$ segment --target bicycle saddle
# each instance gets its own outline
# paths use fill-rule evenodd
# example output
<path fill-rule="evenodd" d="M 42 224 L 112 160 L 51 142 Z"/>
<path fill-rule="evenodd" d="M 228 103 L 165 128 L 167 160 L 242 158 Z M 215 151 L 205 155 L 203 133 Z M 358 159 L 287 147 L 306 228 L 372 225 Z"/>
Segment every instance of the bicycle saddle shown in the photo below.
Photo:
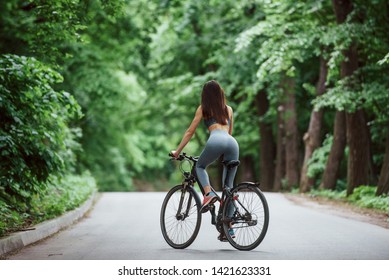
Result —
<path fill-rule="evenodd" d="M 239 165 L 240 163 L 240 161 L 238 160 L 231 160 L 229 161 L 222 161 L 223 164 L 229 169 L 230 169 Z"/>

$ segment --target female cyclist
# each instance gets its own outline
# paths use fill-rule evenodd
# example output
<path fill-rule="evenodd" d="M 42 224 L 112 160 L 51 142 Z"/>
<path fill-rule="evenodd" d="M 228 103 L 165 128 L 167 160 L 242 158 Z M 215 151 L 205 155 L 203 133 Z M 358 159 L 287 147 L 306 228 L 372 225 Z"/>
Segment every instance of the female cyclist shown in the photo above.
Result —
<path fill-rule="evenodd" d="M 206 144 L 198 160 L 196 167 L 196 171 L 198 179 L 203 189 L 205 195 L 203 200 L 202 209 L 206 206 L 213 203 L 217 200 L 216 194 L 212 191 L 208 175 L 206 171 L 206 167 L 223 155 L 225 161 L 238 160 L 239 156 L 239 147 L 237 141 L 232 137 L 233 121 L 233 112 L 231 107 L 227 105 L 224 91 L 221 87 L 214 79 L 206 83 L 203 87 L 201 97 L 201 104 L 197 109 L 193 120 L 189 127 L 184 134 L 182 140 L 176 150 L 171 152 L 173 156 L 178 157 L 181 152 L 195 133 L 197 127 L 202 120 L 208 129 L 210 134 Z M 233 187 L 233 183 L 237 169 L 237 166 L 228 172 L 227 187 Z M 226 168 L 223 169 L 223 179 L 226 173 Z"/>

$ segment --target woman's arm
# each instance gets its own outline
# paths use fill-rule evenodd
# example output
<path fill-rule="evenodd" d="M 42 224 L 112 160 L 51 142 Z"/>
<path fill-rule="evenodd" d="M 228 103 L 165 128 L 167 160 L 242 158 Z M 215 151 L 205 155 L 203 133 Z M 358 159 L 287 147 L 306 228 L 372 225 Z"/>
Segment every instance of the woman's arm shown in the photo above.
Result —
<path fill-rule="evenodd" d="M 198 125 L 202 119 L 202 109 L 200 105 L 197 109 L 193 120 L 189 127 L 184 134 L 184 135 L 178 147 L 175 151 L 172 151 L 172 153 L 175 157 L 179 157 L 178 156 L 190 140 L 195 132 Z"/>
<path fill-rule="evenodd" d="M 233 125 L 234 122 L 233 117 L 233 111 L 231 107 L 229 106 L 228 106 L 230 117 L 230 124 L 228 133 L 231 135 L 232 135 Z"/>

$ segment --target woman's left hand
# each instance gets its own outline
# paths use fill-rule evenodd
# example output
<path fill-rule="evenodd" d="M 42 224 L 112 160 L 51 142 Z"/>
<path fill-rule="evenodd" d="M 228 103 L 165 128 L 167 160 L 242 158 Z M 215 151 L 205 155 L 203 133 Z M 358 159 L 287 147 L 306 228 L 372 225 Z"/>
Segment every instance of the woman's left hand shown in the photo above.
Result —
<path fill-rule="evenodd" d="M 169 153 L 175 158 L 178 158 L 179 154 L 180 153 L 176 153 L 178 152 L 174 150 Z"/>

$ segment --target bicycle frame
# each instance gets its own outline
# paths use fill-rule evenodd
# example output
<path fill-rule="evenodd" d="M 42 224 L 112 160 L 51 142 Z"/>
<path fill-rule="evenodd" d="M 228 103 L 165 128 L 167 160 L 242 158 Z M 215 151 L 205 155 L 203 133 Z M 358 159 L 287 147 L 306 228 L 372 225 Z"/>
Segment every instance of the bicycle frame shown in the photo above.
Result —
<path fill-rule="evenodd" d="M 228 197 L 232 200 L 235 208 L 238 208 L 236 204 L 237 202 L 247 213 L 248 211 L 244 206 L 239 200 L 232 197 L 233 190 L 238 187 L 244 184 L 253 186 L 254 187 L 258 187 L 258 183 L 248 182 L 243 182 L 231 188 L 227 188 L 227 181 L 229 169 L 225 166 L 227 169 L 223 177 L 224 181 L 222 187 L 222 195 L 220 198 L 212 187 L 212 189 L 218 197 L 220 202 L 220 206 L 218 211 L 218 215 L 216 217 L 215 206 L 210 204 L 209 208 L 211 215 L 211 223 L 217 226 L 219 222 L 229 222 L 227 221 L 221 221 L 221 217 L 223 212 L 224 202 Z M 183 154 L 182 160 L 191 161 L 193 164 L 190 172 L 185 171 L 183 172 L 184 180 L 182 183 L 185 187 L 194 187 L 194 183 L 197 183 L 203 195 L 204 195 L 204 191 L 203 187 L 198 179 L 197 175 L 196 170 L 197 159 L 193 157 L 189 157 Z M 188 216 L 189 210 L 189 206 L 192 198 L 191 197 L 186 209 L 184 217 L 181 217 L 182 206 L 184 198 L 184 193 L 182 193 L 182 198 L 179 205 L 177 212 L 177 218 L 184 219 Z M 197 192 L 194 193 L 198 196 Z"/>
<path fill-rule="evenodd" d="M 198 158 L 183 154 L 174 159 L 181 161 L 180 168 L 184 178 L 181 184 L 174 187 L 167 195 L 162 205 L 161 212 L 161 227 L 163 235 L 168 244 L 176 249 L 182 249 L 188 247 L 195 239 L 199 231 L 202 219 L 201 214 L 209 210 L 211 215 L 211 222 L 216 228 L 220 234 L 218 238 L 221 241 L 228 241 L 235 248 L 241 250 L 251 250 L 257 246 L 263 239 L 267 231 L 269 214 L 266 200 L 261 192 L 259 188 L 259 184 L 250 182 L 243 182 L 232 187 L 227 185 L 229 172 L 239 164 L 239 161 L 235 161 L 223 162 L 224 166 L 222 187 L 223 187 L 221 195 L 218 195 L 212 187 L 220 203 L 216 214 L 217 203 L 207 205 L 206 208 L 201 207 L 201 201 L 199 193 L 193 188 L 196 182 L 199 186 L 201 191 L 204 195 L 204 189 L 197 177 L 196 168 Z M 251 208 L 251 198 L 252 194 L 264 207 L 254 211 Z M 254 234 L 253 240 L 247 238 L 244 228 L 259 225 L 259 230 L 248 230 L 247 235 Z M 189 161 L 191 168 L 190 172 L 183 169 L 183 161 Z M 169 208 L 174 210 L 171 214 L 167 214 L 166 210 L 169 204 L 173 206 Z M 176 225 L 184 225 L 188 222 L 195 227 L 182 227 Z M 183 239 L 175 237 L 180 236 L 180 231 L 183 231 Z M 243 231 L 234 232 L 234 229 L 240 228 Z M 166 225 L 174 231 L 167 231 Z M 174 194 L 177 194 L 176 199 L 172 198 Z"/>

